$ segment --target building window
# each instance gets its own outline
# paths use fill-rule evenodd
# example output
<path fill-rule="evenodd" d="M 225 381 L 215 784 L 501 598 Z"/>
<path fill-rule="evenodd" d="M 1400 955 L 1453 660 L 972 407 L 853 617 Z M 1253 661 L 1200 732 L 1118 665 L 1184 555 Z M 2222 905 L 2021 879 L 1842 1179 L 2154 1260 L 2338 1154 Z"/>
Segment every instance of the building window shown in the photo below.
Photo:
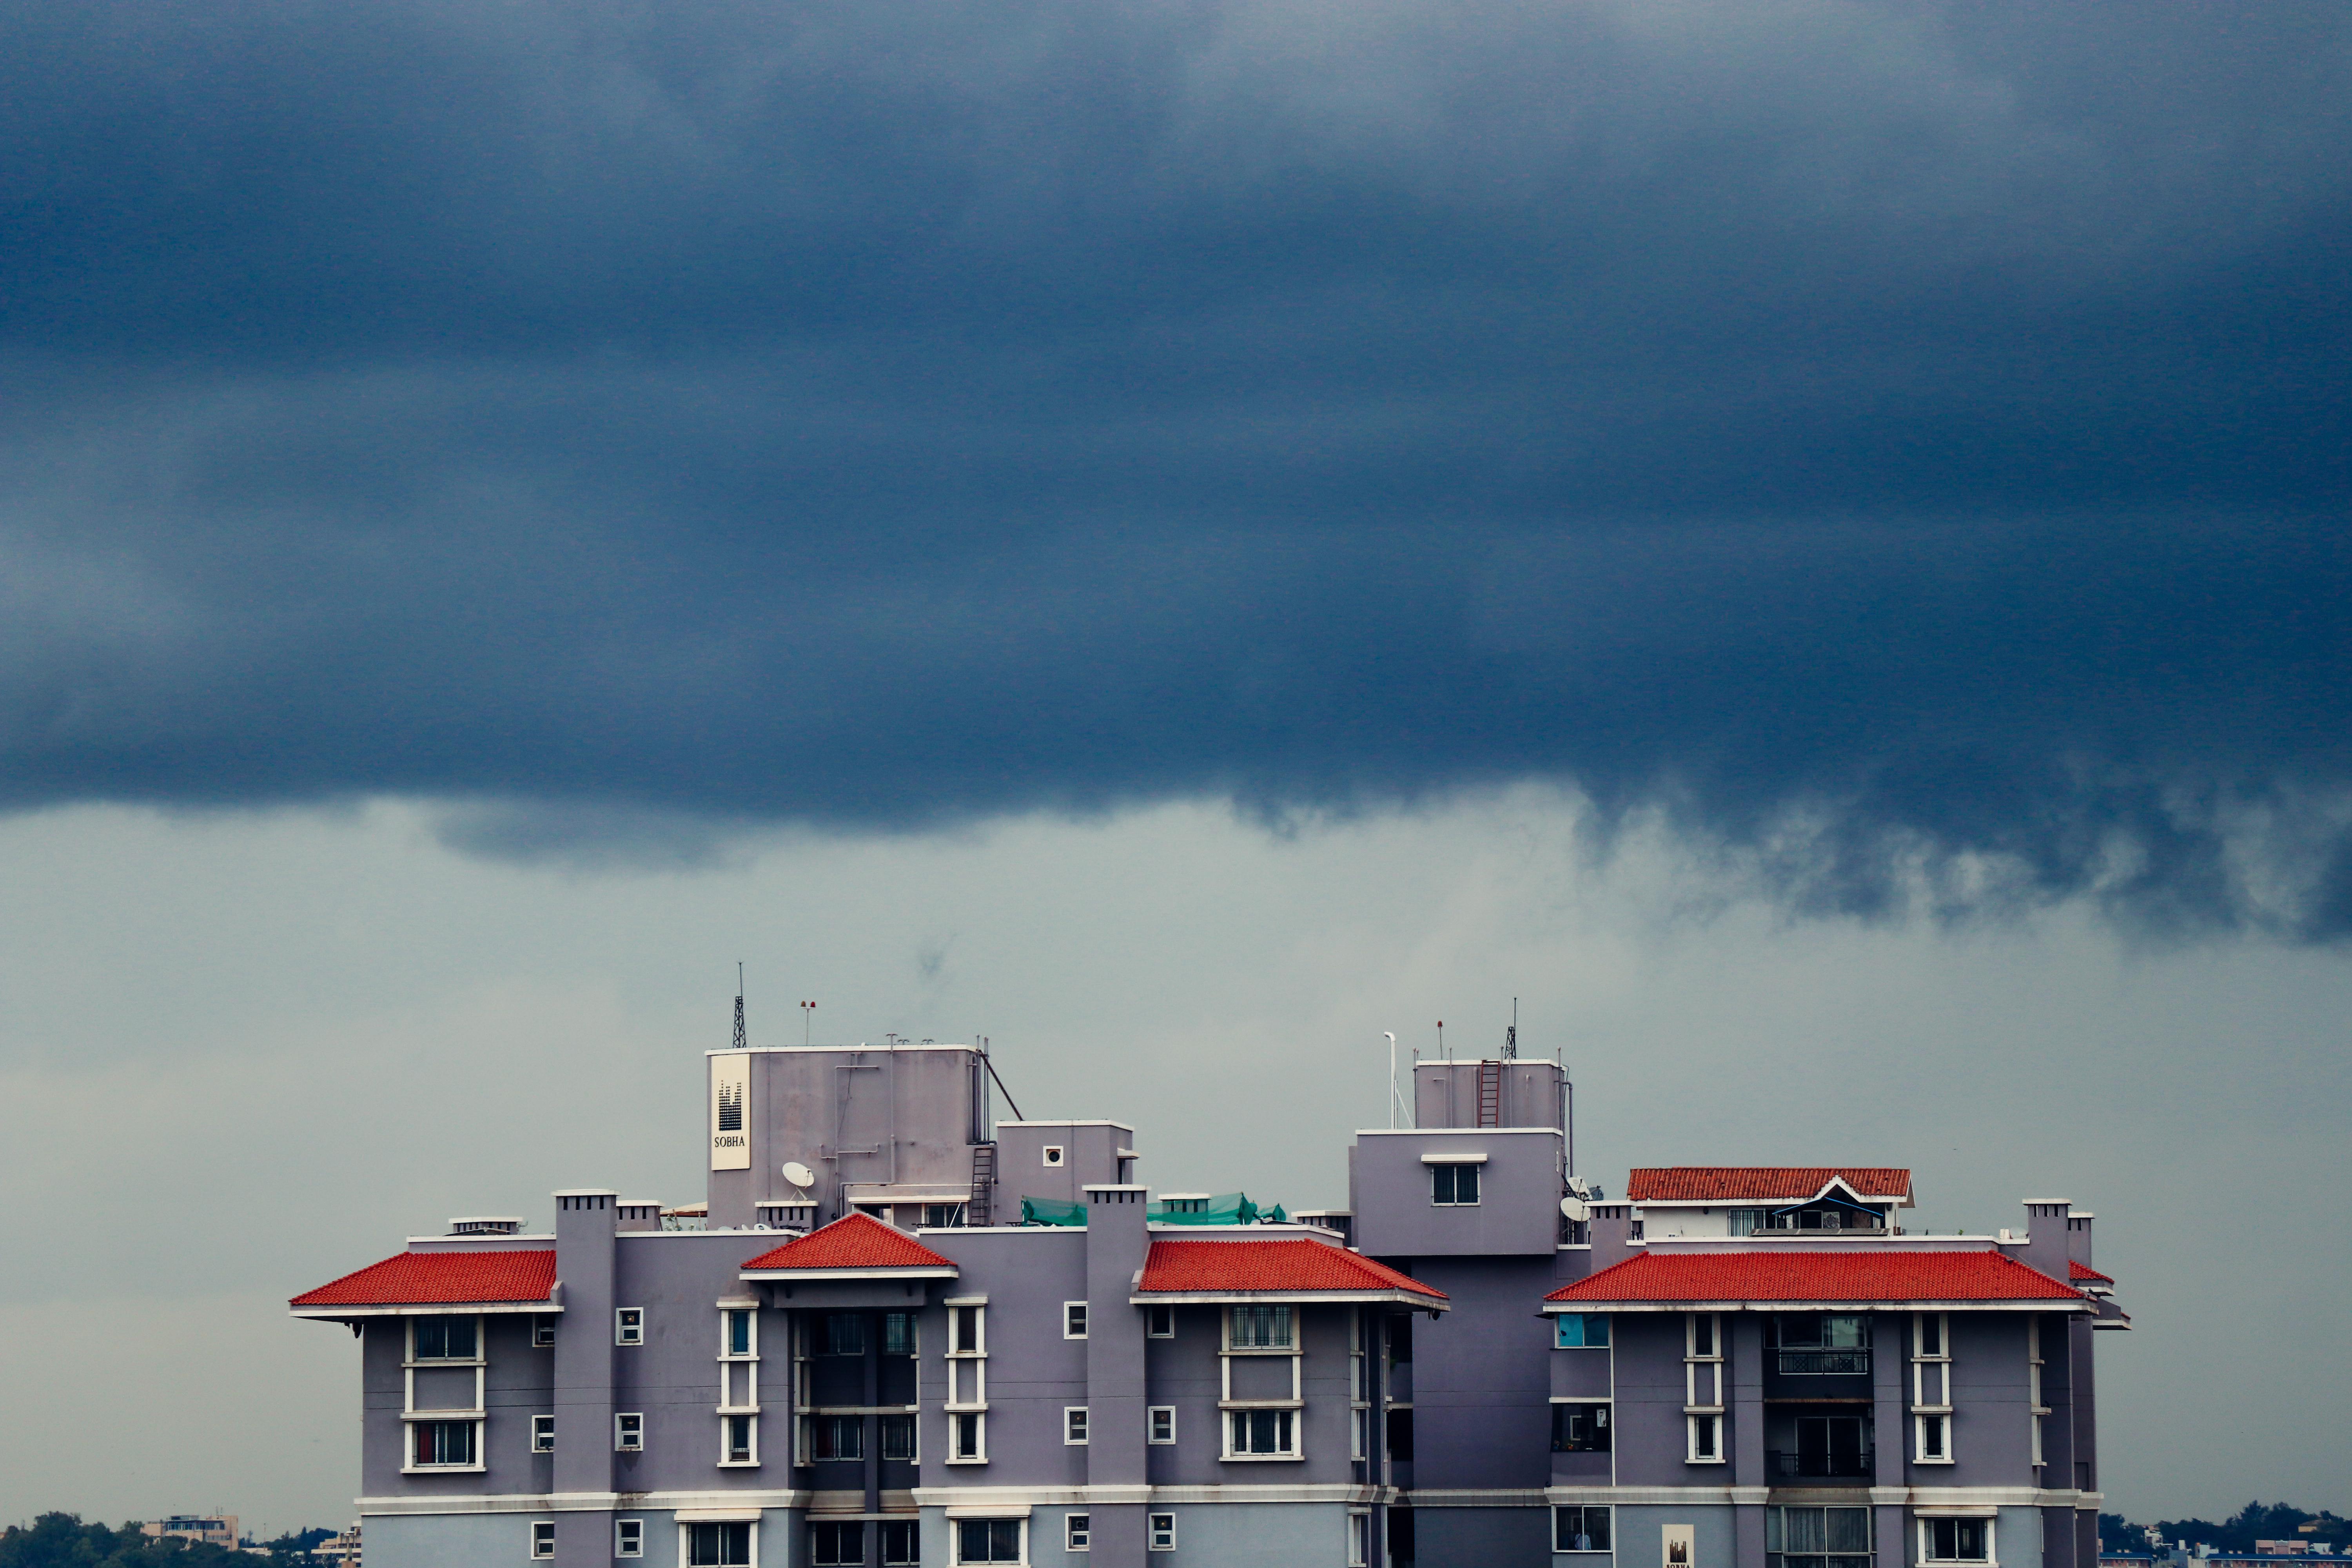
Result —
<path fill-rule="evenodd" d="M 534 1415 L 531 1418 L 531 1448 L 533 1452 L 552 1453 L 555 1445 L 554 1416 L 551 1414 Z"/>
<path fill-rule="evenodd" d="M 730 1357 L 749 1357 L 756 1354 L 756 1314 L 752 1310 L 730 1309 L 722 1313 L 722 1353 Z"/>
<path fill-rule="evenodd" d="M 1067 1340 L 1082 1340 L 1087 1337 L 1087 1303 L 1084 1301 L 1064 1302 L 1063 1337 Z"/>
<path fill-rule="evenodd" d="M 628 1452 L 643 1451 L 644 1444 L 644 1415 L 640 1413 L 621 1413 L 614 1415 L 614 1445 L 616 1451 Z"/>
<path fill-rule="evenodd" d="M 919 1460 L 916 1416 L 910 1414 L 883 1415 L 880 1420 L 881 1458 L 886 1460 L 912 1463 Z"/>
<path fill-rule="evenodd" d="M 1957 1519 L 1928 1519 L 1919 1521 L 1922 1560 L 1927 1562 L 1984 1563 L 1991 1562 L 1992 1521 L 1984 1518 Z"/>
<path fill-rule="evenodd" d="M 443 1467 L 469 1467 L 476 1464 L 477 1424 L 470 1421 L 439 1421 L 414 1423 L 414 1465 L 418 1468 Z"/>
<path fill-rule="evenodd" d="M 756 1445 L 757 1417 L 750 1415 L 729 1415 L 722 1418 L 722 1465 L 757 1465 Z"/>
<path fill-rule="evenodd" d="M 911 1312 L 888 1312 L 883 1316 L 883 1354 L 889 1356 L 916 1356 L 919 1350 L 918 1315 Z"/>
<path fill-rule="evenodd" d="M 1686 1458 L 1691 1463 L 1722 1463 L 1723 1459 L 1720 1448 L 1720 1416 L 1716 1415 L 1694 1415 L 1686 1417 L 1688 1447 Z"/>
<path fill-rule="evenodd" d="M 810 1418 L 809 1457 L 812 1462 L 856 1461 L 865 1458 L 865 1422 L 861 1415 L 817 1415 Z"/>
<path fill-rule="evenodd" d="M 1176 1546 L 1175 1517 L 1172 1512 L 1152 1512 L 1148 1515 L 1147 1545 L 1150 1551 L 1174 1551 Z"/>
<path fill-rule="evenodd" d="M 866 1320 L 862 1313 L 826 1313 L 823 1319 L 819 1354 L 830 1356 L 863 1356 L 866 1349 Z"/>
<path fill-rule="evenodd" d="M 1147 1336 L 1151 1338 L 1172 1339 L 1175 1335 L 1175 1308 L 1171 1305 L 1150 1305 L 1147 1309 Z"/>
<path fill-rule="evenodd" d="M 1175 1443 L 1176 1414 L 1174 1406 L 1150 1406 L 1147 1412 L 1147 1443 L 1163 1445 Z"/>
<path fill-rule="evenodd" d="M 621 1519 L 615 1522 L 614 1552 L 615 1557 L 635 1558 L 644 1556 L 644 1521 L 637 1519 Z"/>
<path fill-rule="evenodd" d="M 949 1355 L 978 1355 L 985 1353 L 984 1336 L 984 1307 L 978 1305 L 950 1306 L 949 1318 L 950 1338 L 948 1352 Z"/>
<path fill-rule="evenodd" d="M 1066 1515 L 1066 1550 L 1075 1552 L 1090 1550 L 1090 1514 L 1075 1512 Z"/>
<path fill-rule="evenodd" d="M 1778 1373 L 1786 1375 L 1867 1375 L 1872 1370 L 1867 1319 L 1855 1314 L 1775 1314 L 1769 1321 Z"/>
<path fill-rule="evenodd" d="M 1916 1463 L 1951 1463 L 1949 1435 L 1950 1415 L 1938 1414 L 1915 1416 L 1916 1447 Z"/>
<path fill-rule="evenodd" d="M 1473 1163 L 1433 1164 L 1430 1167 L 1433 1185 L 1433 1203 L 1439 1205 L 1475 1205 L 1478 1204 L 1480 1166 Z"/>
<path fill-rule="evenodd" d="M 1735 1208 L 1728 1211 L 1729 1222 L 1729 1234 L 1734 1237 L 1746 1237 L 1754 1235 L 1763 1221 L 1764 1210 Z"/>
<path fill-rule="evenodd" d="M 1019 1563 L 1024 1560 L 1022 1548 L 1025 1521 L 1019 1520 L 985 1520 L 965 1519 L 953 1521 L 957 1563 Z"/>
<path fill-rule="evenodd" d="M 686 1539 L 685 1560 L 689 1568 L 749 1568 L 752 1562 L 752 1523 L 745 1522 L 691 1523 L 682 1527 Z"/>
<path fill-rule="evenodd" d="M 919 1523 L 913 1521 L 885 1521 L 879 1524 L 881 1562 L 887 1568 L 909 1568 L 920 1563 Z"/>
<path fill-rule="evenodd" d="M 865 1525 L 863 1521 L 815 1522 L 809 1525 L 810 1562 L 818 1568 L 862 1568 L 866 1561 L 865 1543 Z"/>
<path fill-rule="evenodd" d="M 1230 1316 L 1230 1344 L 1233 1349 L 1276 1349 L 1287 1351 L 1293 1347 L 1292 1310 L 1289 1306 L 1254 1305 L 1233 1307 Z"/>
<path fill-rule="evenodd" d="M 965 1204 L 956 1203 L 923 1204 L 921 1224 L 924 1228 L 952 1228 L 965 1226 L 967 1211 Z"/>
<path fill-rule="evenodd" d="M 1386 1413 L 1385 1434 L 1387 1455 L 1392 1461 L 1412 1461 L 1414 1457 L 1414 1427 L 1412 1408 L 1408 1406 L 1391 1406 Z"/>
<path fill-rule="evenodd" d="M 555 1521 L 532 1521 L 530 1556 L 535 1559 L 552 1559 L 556 1553 Z"/>
<path fill-rule="evenodd" d="M 532 1334 L 531 1342 L 534 1348 L 552 1348 L 555 1342 L 556 1321 L 553 1317 L 546 1315 L 534 1315 L 531 1320 Z"/>
<path fill-rule="evenodd" d="M 1295 1457 L 1293 1443 L 1295 1432 L 1294 1412 L 1286 1410 L 1251 1410 L 1230 1412 L 1230 1456 L 1265 1456 Z"/>
<path fill-rule="evenodd" d="M 1367 1568 L 1370 1562 L 1370 1518 L 1369 1514 L 1358 1512 L 1348 1515 L 1348 1563 L 1350 1568 Z"/>
<path fill-rule="evenodd" d="M 959 1413 L 950 1415 L 951 1458 L 959 1462 L 985 1462 L 984 1434 L 984 1415 L 978 1413 Z"/>
<path fill-rule="evenodd" d="M 1066 1157 L 1064 1146 L 1055 1145 L 1045 1145 L 1042 1150 L 1042 1159 L 1044 1166 L 1051 1168 L 1057 1168 L 1064 1165 Z"/>
<path fill-rule="evenodd" d="M 1871 1568 L 1873 1547 L 1872 1510 L 1865 1508 L 1775 1508 L 1766 1510 L 1767 1568 Z"/>
<path fill-rule="evenodd" d="M 622 1346 L 638 1346 L 644 1343 L 644 1310 L 636 1308 L 621 1308 L 615 1310 L 615 1344 Z"/>
<path fill-rule="evenodd" d="M 1561 1314 L 1555 1319 L 1555 1348 L 1607 1348 L 1610 1343 L 1610 1318 L 1601 1314 Z"/>
<path fill-rule="evenodd" d="M 1612 1550 L 1612 1511 L 1608 1506 L 1560 1506 L 1553 1509 L 1553 1550 L 1558 1552 L 1608 1552 Z"/>
<path fill-rule="evenodd" d="M 1552 1451 L 1563 1453 L 1582 1452 L 1603 1453 L 1611 1451 L 1610 1404 L 1603 1402 L 1554 1403 L 1552 1409 Z"/>
<path fill-rule="evenodd" d="M 1086 1446 L 1088 1442 L 1088 1412 L 1086 1406 L 1064 1407 L 1064 1441 L 1066 1446 Z"/>
<path fill-rule="evenodd" d="M 412 1319 L 412 1361 L 473 1361 L 478 1359 L 478 1320 L 472 1316 L 429 1316 Z"/>

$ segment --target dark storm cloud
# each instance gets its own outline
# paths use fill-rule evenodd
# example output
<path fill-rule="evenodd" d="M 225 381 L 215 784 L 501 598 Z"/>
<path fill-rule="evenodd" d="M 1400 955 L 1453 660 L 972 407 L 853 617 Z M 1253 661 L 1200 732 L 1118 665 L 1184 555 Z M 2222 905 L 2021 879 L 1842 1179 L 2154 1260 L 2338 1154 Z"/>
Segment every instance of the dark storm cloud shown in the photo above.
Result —
<path fill-rule="evenodd" d="M 2249 920 L 2314 936 L 2352 928 L 2345 369 L 2352 231 L 2352 26 L 2339 7 L 1671 6 L 26 7 L 1 35 L 0 763 L 10 805 L 99 798 L 239 805 L 394 790 L 475 803 L 451 830 L 482 849 L 528 855 L 636 830 L 680 856 L 745 823 L 897 827 L 1213 791 L 1277 817 L 1545 775 L 1760 852 L 1804 904 L 1871 909 L 1918 865 L 1958 889 L 1988 853 L 2028 895 L 2091 889 L 2142 920 Z"/>

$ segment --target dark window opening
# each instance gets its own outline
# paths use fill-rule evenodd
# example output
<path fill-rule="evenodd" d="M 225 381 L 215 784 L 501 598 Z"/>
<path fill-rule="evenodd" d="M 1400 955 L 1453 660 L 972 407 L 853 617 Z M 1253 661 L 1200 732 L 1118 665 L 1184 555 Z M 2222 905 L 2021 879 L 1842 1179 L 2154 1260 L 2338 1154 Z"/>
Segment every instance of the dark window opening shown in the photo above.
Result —
<path fill-rule="evenodd" d="M 1555 1404 L 1552 1407 L 1552 1451 L 1557 1452 L 1609 1452 L 1611 1447 L 1610 1405 L 1603 1403 Z"/>

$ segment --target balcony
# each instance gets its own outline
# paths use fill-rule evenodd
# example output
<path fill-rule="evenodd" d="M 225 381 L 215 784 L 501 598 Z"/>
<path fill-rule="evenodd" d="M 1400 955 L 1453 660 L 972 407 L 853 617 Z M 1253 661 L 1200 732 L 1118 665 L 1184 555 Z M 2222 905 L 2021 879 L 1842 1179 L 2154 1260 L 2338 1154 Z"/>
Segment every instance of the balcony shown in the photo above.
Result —
<path fill-rule="evenodd" d="M 1767 1451 L 1768 1473 L 1776 1479 L 1807 1479 L 1846 1480 L 1867 1484 L 1874 1475 L 1874 1455 L 1872 1451 L 1840 1452 L 1801 1449 L 1793 1451 L 1774 1449 Z"/>
<path fill-rule="evenodd" d="M 1839 1349 L 1780 1349 L 1777 1351 L 1777 1371 L 1783 1375 L 1869 1375 L 1871 1372 L 1871 1352 L 1867 1347 Z"/>

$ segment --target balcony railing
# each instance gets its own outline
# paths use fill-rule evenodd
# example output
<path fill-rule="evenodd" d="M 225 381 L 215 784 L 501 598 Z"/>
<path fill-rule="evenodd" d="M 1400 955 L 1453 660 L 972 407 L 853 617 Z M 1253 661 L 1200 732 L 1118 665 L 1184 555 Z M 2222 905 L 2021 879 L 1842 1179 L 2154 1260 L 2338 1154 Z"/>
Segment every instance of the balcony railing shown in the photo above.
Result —
<path fill-rule="evenodd" d="M 1867 1450 L 1856 1454 L 1771 1450 L 1766 1454 L 1770 1473 L 1777 1477 L 1810 1479 L 1843 1479 L 1866 1480 L 1874 1475 L 1874 1455 Z"/>
<path fill-rule="evenodd" d="M 1804 1375 L 1868 1375 L 1871 1371 L 1871 1351 L 1866 1348 L 1855 1349 L 1817 1350 L 1778 1350 L 1778 1371 L 1783 1374 Z"/>

